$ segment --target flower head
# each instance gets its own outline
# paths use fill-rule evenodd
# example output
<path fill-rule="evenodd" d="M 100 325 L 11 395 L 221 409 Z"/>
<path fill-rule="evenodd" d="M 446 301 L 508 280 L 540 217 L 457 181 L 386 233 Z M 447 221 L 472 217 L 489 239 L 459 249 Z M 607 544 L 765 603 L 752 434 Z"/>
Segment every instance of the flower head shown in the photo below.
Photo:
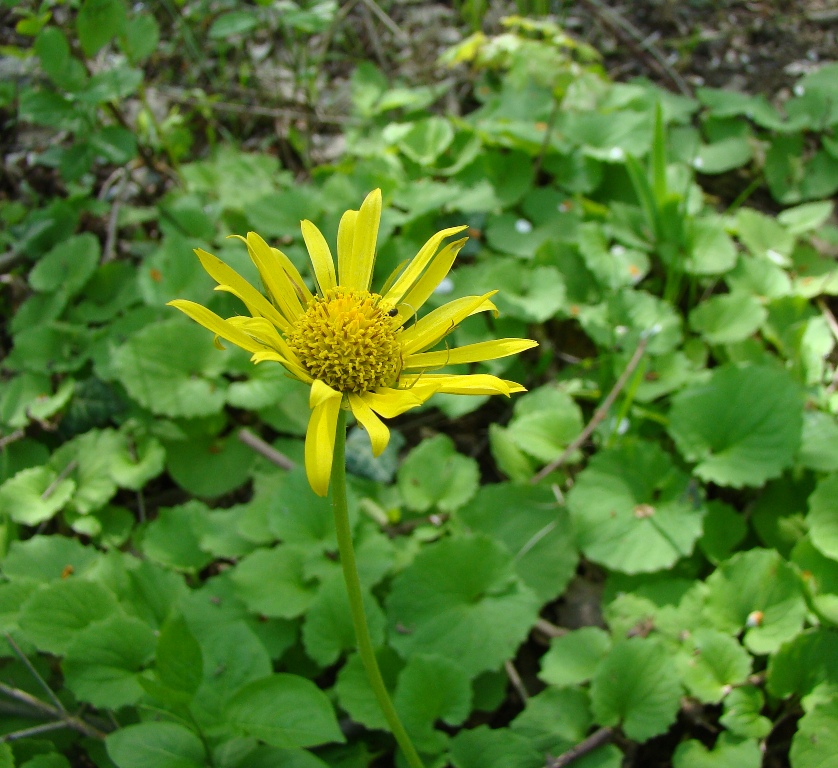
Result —
<path fill-rule="evenodd" d="M 382 202 L 380 189 L 367 195 L 359 211 L 348 210 L 340 220 L 337 247 L 337 269 L 325 237 L 313 223 L 304 220 L 300 225 L 312 264 L 317 291 L 312 292 L 287 256 L 251 231 L 243 241 L 261 276 L 267 298 L 218 258 L 200 249 L 195 251 L 204 268 L 218 283 L 216 290 L 229 291 L 243 302 L 250 315 L 224 319 L 197 303 L 179 299 L 169 303 L 220 337 L 252 353 L 252 362 L 274 361 L 284 366 L 290 375 L 309 385 L 311 414 L 306 435 L 305 460 L 308 479 L 314 491 L 323 497 L 328 491 L 339 408 L 347 407 L 369 434 L 375 456 L 381 454 L 389 441 L 389 430 L 379 417 L 391 418 L 425 402 L 435 393 L 508 395 L 525 389 L 519 385 L 487 374 L 427 373 L 445 366 L 489 360 L 515 354 L 537 345 L 527 339 L 503 339 L 429 352 L 464 319 L 476 313 L 497 310 L 490 299 L 495 292 L 453 300 L 405 327 L 446 276 L 466 238 L 443 244 L 446 239 L 462 231 L 465 227 L 448 228 L 432 236 L 405 268 L 397 271 L 380 294 L 370 291 Z"/>

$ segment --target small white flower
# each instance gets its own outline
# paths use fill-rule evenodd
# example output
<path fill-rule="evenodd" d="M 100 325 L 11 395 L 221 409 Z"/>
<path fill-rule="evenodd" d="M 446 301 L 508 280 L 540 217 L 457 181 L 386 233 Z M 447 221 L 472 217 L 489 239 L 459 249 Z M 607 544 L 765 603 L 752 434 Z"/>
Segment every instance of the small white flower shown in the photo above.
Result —
<path fill-rule="evenodd" d="M 623 149 L 619 147 L 612 147 L 609 151 L 608 155 L 609 159 L 616 161 L 622 160 L 626 157 Z"/>
<path fill-rule="evenodd" d="M 619 257 L 623 256 L 626 252 L 626 248 L 619 244 L 614 244 L 610 249 L 610 254 L 615 257 Z"/>
<path fill-rule="evenodd" d="M 523 234 L 527 234 L 533 231 L 533 227 L 532 223 L 525 219 L 521 218 L 515 222 L 515 228 L 518 233 Z"/>
<path fill-rule="evenodd" d="M 699 157 L 694 158 L 694 159 L 692 164 L 694 168 L 699 169 L 701 169 L 704 165 L 704 163 L 703 158 Z"/>
<path fill-rule="evenodd" d="M 783 266 L 787 264 L 787 260 L 782 254 L 777 251 L 773 249 L 769 249 L 766 251 L 766 255 L 771 261 L 780 266 Z"/>
<path fill-rule="evenodd" d="M 796 84 L 793 89 L 794 96 L 801 97 L 805 94 L 806 90 L 804 86 L 800 84 Z"/>

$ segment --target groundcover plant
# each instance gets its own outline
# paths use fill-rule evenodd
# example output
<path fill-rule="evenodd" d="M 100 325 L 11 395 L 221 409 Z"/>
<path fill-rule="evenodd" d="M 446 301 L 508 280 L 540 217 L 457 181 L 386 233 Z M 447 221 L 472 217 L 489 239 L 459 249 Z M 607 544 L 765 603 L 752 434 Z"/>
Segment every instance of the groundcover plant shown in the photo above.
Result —
<path fill-rule="evenodd" d="M 7 24 L 0 91 L 6 168 L 0 193 L 3 336 L 0 388 L 0 733 L 0 765 L 24 768 L 200 768 L 444 766 L 475 768 L 586 766 L 827 766 L 838 753 L 838 438 L 835 353 L 838 231 L 830 198 L 838 188 L 838 68 L 812 67 L 783 100 L 706 88 L 678 96 L 645 81 L 617 83 L 604 74 L 596 53 L 547 17 L 509 17 L 495 29 L 458 38 L 428 75 L 408 66 L 389 80 L 364 52 L 402 44 L 410 16 L 396 3 L 209 3 L 130 6 L 116 0 L 0 4 Z M 323 338 L 337 331 L 362 364 L 340 370 Z M 358 572 L 348 599 L 343 571 L 353 542 Z M 330 499 L 345 486 L 337 528 Z M 462 3 L 463 19 L 479 18 L 477 3 Z M 356 630 L 362 612 L 366 629 L 359 654 Z"/>

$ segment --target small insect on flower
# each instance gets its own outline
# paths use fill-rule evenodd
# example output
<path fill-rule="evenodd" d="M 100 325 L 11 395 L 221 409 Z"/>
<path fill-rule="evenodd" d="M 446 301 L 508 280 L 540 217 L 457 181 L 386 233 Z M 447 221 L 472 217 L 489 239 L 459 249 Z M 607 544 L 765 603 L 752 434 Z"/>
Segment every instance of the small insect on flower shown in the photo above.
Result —
<path fill-rule="evenodd" d="M 468 364 L 513 355 L 538 345 L 528 339 L 499 339 L 430 352 L 461 322 L 473 314 L 498 311 L 490 299 L 496 292 L 462 297 L 440 306 L 405 327 L 445 278 L 466 238 L 443 244 L 445 240 L 461 232 L 466 226 L 447 228 L 432 236 L 411 261 L 399 267 L 378 293 L 370 291 L 382 205 L 381 190 L 373 190 L 358 209 L 345 212 L 340 221 L 337 238 L 337 264 L 321 231 L 310 221 L 301 221 L 302 234 L 311 259 L 315 288 L 312 292 L 290 259 L 253 232 L 238 238 L 245 244 L 266 289 L 266 297 L 220 259 L 200 249 L 195 251 L 204 268 L 218 282 L 218 290 L 229 292 L 241 300 L 251 316 L 235 316 L 224 319 L 199 304 L 183 299 L 169 303 L 222 338 L 252 353 L 251 361 L 279 363 L 294 377 L 310 387 L 309 403 L 311 411 L 305 442 L 305 466 L 312 489 L 323 497 L 328 491 L 339 411 L 348 408 L 369 435 L 374 454 L 379 456 L 389 442 L 389 430 L 379 417 L 391 418 L 420 405 L 437 393 L 472 395 L 510 394 L 525 390 L 519 384 L 487 374 L 427 373 L 445 365 Z M 411 307 L 411 314 L 400 314 L 398 306 Z"/>

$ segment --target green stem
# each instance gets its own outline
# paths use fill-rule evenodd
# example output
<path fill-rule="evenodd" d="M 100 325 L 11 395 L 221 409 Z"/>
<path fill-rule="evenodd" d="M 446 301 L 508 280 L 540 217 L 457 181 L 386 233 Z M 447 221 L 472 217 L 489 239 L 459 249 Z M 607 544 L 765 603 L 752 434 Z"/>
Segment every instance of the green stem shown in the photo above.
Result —
<path fill-rule="evenodd" d="M 396 712 L 386 688 L 378 665 L 363 606 L 363 595 L 358 573 L 348 514 L 345 461 L 346 421 L 345 411 L 341 409 L 338 421 L 331 478 L 333 510 L 340 556 L 358 648 L 369 682 L 389 726 L 411 768 L 425 768 Z"/>

